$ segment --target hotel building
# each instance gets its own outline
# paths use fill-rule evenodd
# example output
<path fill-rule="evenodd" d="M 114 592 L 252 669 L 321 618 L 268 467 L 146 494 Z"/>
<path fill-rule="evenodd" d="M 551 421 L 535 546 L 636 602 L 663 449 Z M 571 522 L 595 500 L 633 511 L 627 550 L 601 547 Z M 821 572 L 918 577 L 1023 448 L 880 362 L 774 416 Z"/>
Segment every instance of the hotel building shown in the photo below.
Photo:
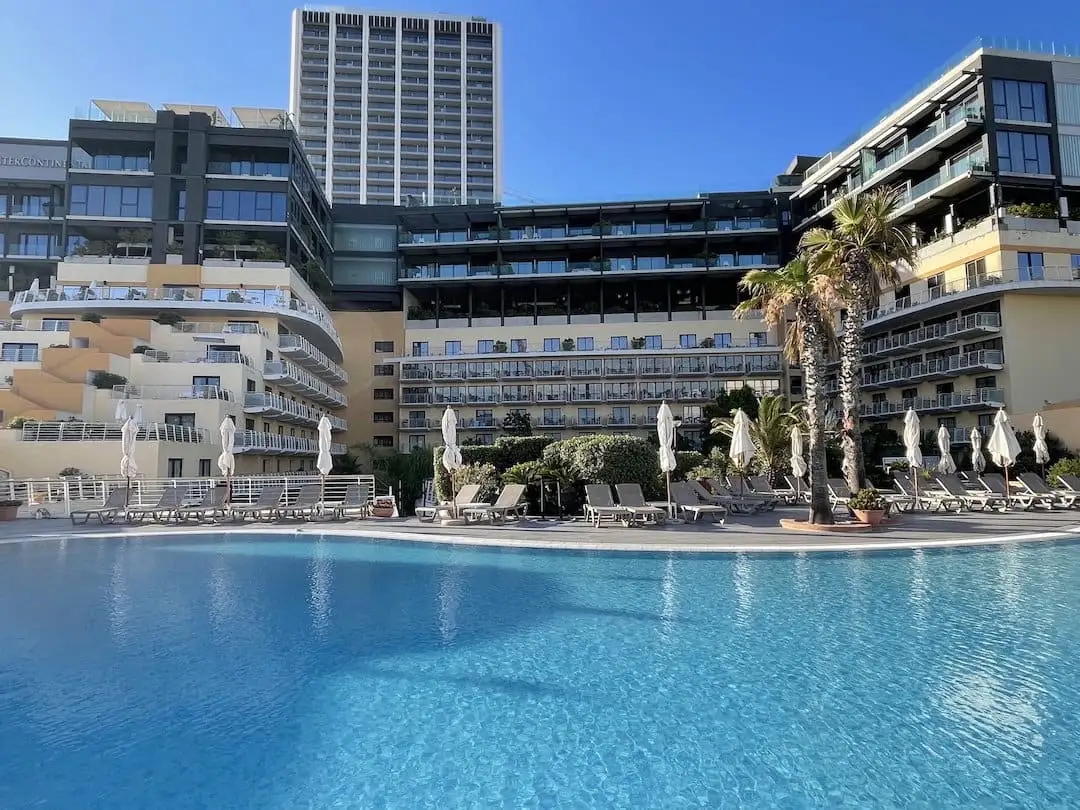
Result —
<path fill-rule="evenodd" d="M 954 430 L 953 441 L 967 443 L 971 427 L 990 428 L 996 409 L 1006 406 L 1022 427 L 1036 410 L 1080 399 L 1077 362 L 1072 357 L 1080 311 L 1080 59 L 1037 53 L 1018 53 L 980 46 L 856 139 L 807 166 L 792 199 L 798 231 L 828 222 L 834 203 L 843 194 L 891 186 L 901 194 L 897 221 L 913 224 L 919 235 L 919 261 L 897 290 L 886 290 L 866 326 L 862 416 L 899 430 L 904 410 L 914 406 L 929 429 L 934 421 Z M 1080 432 L 1051 407 L 1047 424 L 1073 442 L 1080 442 Z"/>
<path fill-rule="evenodd" d="M 68 145 L 66 141 L 35 140 L 14 138 L 0 138 L 0 273 L 4 279 L 0 283 L 8 293 L 27 288 L 34 279 L 44 284 L 54 275 L 57 263 L 63 255 L 61 238 L 64 220 L 63 195 L 67 174 Z"/>
<path fill-rule="evenodd" d="M 323 10 L 295 9 L 292 16 L 291 69 L 289 111 L 300 132 L 302 145 L 332 203 L 431 205 L 491 202 L 501 197 L 501 33 L 498 24 L 476 17 L 458 17 L 440 14 L 379 12 L 334 8 Z"/>

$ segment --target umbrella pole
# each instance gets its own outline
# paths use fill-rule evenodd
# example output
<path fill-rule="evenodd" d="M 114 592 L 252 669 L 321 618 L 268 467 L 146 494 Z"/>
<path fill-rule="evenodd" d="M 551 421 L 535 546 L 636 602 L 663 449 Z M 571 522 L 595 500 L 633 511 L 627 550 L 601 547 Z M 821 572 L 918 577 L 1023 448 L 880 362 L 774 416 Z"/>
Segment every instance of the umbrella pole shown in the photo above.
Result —
<path fill-rule="evenodd" d="M 673 509 L 672 507 L 670 491 L 670 472 L 666 472 L 666 492 L 667 506 L 669 515 L 669 519 L 674 519 Z"/>
<path fill-rule="evenodd" d="M 912 478 L 914 483 L 915 501 L 915 508 L 919 509 L 919 468 L 914 466 Z"/>
<path fill-rule="evenodd" d="M 1009 478 L 1009 467 L 1004 465 L 1005 491 L 1005 496 L 1006 500 L 1005 509 L 1009 509 L 1010 499 L 1010 494 L 1011 492 Z"/>

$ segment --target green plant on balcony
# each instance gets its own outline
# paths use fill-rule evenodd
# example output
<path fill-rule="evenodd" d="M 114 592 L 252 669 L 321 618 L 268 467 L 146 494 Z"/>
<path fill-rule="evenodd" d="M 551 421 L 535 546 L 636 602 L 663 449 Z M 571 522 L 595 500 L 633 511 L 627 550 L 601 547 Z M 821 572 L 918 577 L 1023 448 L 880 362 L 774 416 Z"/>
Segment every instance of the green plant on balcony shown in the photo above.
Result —
<path fill-rule="evenodd" d="M 227 302 L 232 303 L 243 303 L 245 300 L 243 294 L 235 290 L 230 290 L 226 297 Z"/>
<path fill-rule="evenodd" d="M 118 232 L 119 240 L 118 247 L 123 247 L 125 257 L 131 257 L 131 250 L 133 247 L 142 249 L 140 256 L 145 257 L 149 255 L 152 238 L 152 230 L 144 228 L 137 229 L 123 229 Z"/>
<path fill-rule="evenodd" d="M 51 344 L 46 348 L 53 349 L 65 349 L 70 348 L 68 344 L 57 343 L 59 344 Z"/>
<path fill-rule="evenodd" d="M 240 252 L 250 250 L 247 244 L 247 237 L 244 233 L 237 231 L 225 231 L 217 235 L 219 249 L 222 253 L 224 258 L 228 258 L 234 261 L 240 261 Z M 204 256 L 207 254 L 204 249 Z"/>
<path fill-rule="evenodd" d="M 153 320 L 160 325 L 169 326 L 174 326 L 184 322 L 184 317 L 176 313 L 166 312 L 160 312 Z"/>
<path fill-rule="evenodd" d="M 145 354 L 151 350 L 150 346 L 143 344 L 135 346 L 132 350 L 131 354 Z"/>
<path fill-rule="evenodd" d="M 612 228 L 612 223 L 608 220 L 602 217 L 592 229 L 592 235 L 610 235 Z"/>
<path fill-rule="evenodd" d="M 178 255 L 183 253 L 183 245 L 175 241 L 170 241 L 166 246 L 166 254 Z"/>
<path fill-rule="evenodd" d="M 84 322 L 88 322 L 98 324 L 103 320 L 102 316 L 98 313 L 94 312 L 86 312 L 81 315 L 80 320 Z"/>
<path fill-rule="evenodd" d="M 118 243 L 114 240 L 87 240 L 76 246 L 73 252 L 74 256 L 99 257 L 112 257 L 117 255 L 118 249 Z"/>
<path fill-rule="evenodd" d="M 496 340 L 493 344 L 493 349 L 494 353 L 506 353 L 508 350 L 508 345 L 505 341 L 501 340 Z"/>
<path fill-rule="evenodd" d="M 82 475 L 81 470 L 75 467 L 65 467 L 58 473 L 58 477 L 79 477 Z"/>
<path fill-rule="evenodd" d="M 1039 203 L 1031 203 L 1026 202 L 1013 204 L 1006 206 L 1006 213 L 1010 216 L 1032 219 L 1058 219 L 1058 211 L 1055 205 L 1049 202 Z"/>
<path fill-rule="evenodd" d="M 698 348 L 710 349 L 714 348 L 714 339 L 711 337 L 707 337 L 698 342 Z"/>
<path fill-rule="evenodd" d="M 256 239 L 252 244 L 255 254 L 255 260 L 269 262 L 278 262 L 283 260 L 281 251 L 275 246 L 262 239 Z"/>
<path fill-rule="evenodd" d="M 435 317 L 435 312 L 433 308 L 416 305 L 408 306 L 407 313 L 407 319 L 412 320 L 433 320 Z"/>
<path fill-rule="evenodd" d="M 9 429 L 21 429 L 26 425 L 35 421 L 37 421 L 26 417 L 19 416 L 13 418 L 8 422 L 7 427 Z"/>
<path fill-rule="evenodd" d="M 571 338 L 566 338 L 561 341 L 561 351 L 574 351 L 576 346 L 575 341 Z"/>
<path fill-rule="evenodd" d="M 640 350 L 645 348 L 646 342 L 644 337 L 635 337 L 631 339 L 630 344 L 632 349 Z"/>
<path fill-rule="evenodd" d="M 90 384 L 100 390 L 110 390 L 116 386 L 122 386 L 128 383 L 127 378 L 121 375 L 106 371 L 95 371 L 90 378 Z"/>

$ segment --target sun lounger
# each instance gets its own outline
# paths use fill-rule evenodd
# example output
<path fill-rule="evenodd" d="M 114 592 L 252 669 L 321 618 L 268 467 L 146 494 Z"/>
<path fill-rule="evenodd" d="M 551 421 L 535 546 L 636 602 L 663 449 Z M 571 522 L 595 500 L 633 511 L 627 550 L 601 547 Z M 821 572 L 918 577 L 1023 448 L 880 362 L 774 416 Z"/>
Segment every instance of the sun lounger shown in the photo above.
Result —
<path fill-rule="evenodd" d="M 794 496 L 792 503 L 801 502 L 809 503 L 811 499 L 809 486 L 805 480 L 791 475 L 785 475 L 784 478 Z"/>
<path fill-rule="evenodd" d="M 701 500 L 696 492 L 689 482 L 672 482 L 671 487 L 672 496 L 678 505 L 680 513 L 689 517 L 692 522 L 700 521 L 703 516 L 708 516 L 715 522 L 723 524 L 727 514 L 727 509 L 723 506 L 716 503 L 707 503 Z"/>
<path fill-rule="evenodd" d="M 286 503 L 279 507 L 278 514 L 281 518 L 291 517 L 295 519 L 304 519 L 311 520 L 315 518 L 318 513 L 322 495 L 322 485 L 318 483 L 308 483 L 300 486 L 295 499 L 290 503 L 286 498 Z"/>
<path fill-rule="evenodd" d="M 711 490 L 711 493 L 694 480 L 685 482 L 701 502 L 724 506 L 730 512 L 747 514 L 760 512 L 764 509 L 762 500 L 737 495 L 725 484 L 715 479 L 705 479 Z"/>
<path fill-rule="evenodd" d="M 794 488 L 789 489 L 786 487 L 777 487 L 771 484 L 766 477 L 760 476 L 750 476 L 748 480 L 755 493 L 761 494 L 774 498 L 779 502 L 791 504 L 796 502 L 796 494 Z"/>
<path fill-rule="evenodd" d="M 1017 477 L 1018 482 L 1032 495 L 1040 498 L 1049 499 L 1051 506 L 1066 508 L 1076 508 L 1080 497 L 1080 493 L 1072 492 L 1068 490 L 1052 490 L 1043 479 L 1034 473 L 1020 473 Z"/>
<path fill-rule="evenodd" d="M 628 527 L 631 521 L 632 513 L 627 507 L 616 505 L 612 497 L 610 486 L 603 484 L 586 484 L 585 489 L 586 494 L 585 515 L 586 519 L 593 523 L 594 527 L 598 528 L 602 519 L 607 518 L 613 521 L 619 521 Z"/>
<path fill-rule="evenodd" d="M 466 508 L 480 508 L 489 504 L 476 501 L 481 486 L 474 484 L 465 484 L 458 491 L 452 502 L 444 502 L 434 506 L 424 506 L 416 508 L 416 516 L 422 522 L 432 522 L 440 515 L 447 518 L 455 518 L 455 508 L 460 512 Z"/>
<path fill-rule="evenodd" d="M 1033 495 L 1029 492 L 1019 493 L 1012 493 L 1007 487 L 1005 479 L 1002 475 L 994 473 L 985 473 L 978 479 L 985 489 L 1007 499 L 1010 506 L 1014 505 L 1026 510 L 1030 509 L 1037 505 L 1042 506 L 1049 509 L 1053 507 L 1053 499 Z"/>
<path fill-rule="evenodd" d="M 1008 502 L 1005 498 L 988 491 L 976 491 L 968 489 L 960 479 L 954 474 L 947 475 L 934 473 L 933 478 L 937 484 L 954 498 L 960 501 L 964 508 L 973 509 L 977 508 L 983 511 L 997 507 L 1005 508 Z"/>
<path fill-rule="evenodd" d="M 650 525 L 656 525 L 662 522 L 668 515 L 667 510 L 657 506 L 648 504 L 645 500 L 639 484 L 635 483 L 620 483 L 615 485 L 616 492 L 621 506 L 625 507 L 631 511 L 633 522 Z"/>
<path fill-rule="evenodd" d="M 220 517 L 224 519 L 226 515 L 225 503 L 228 490 L 227 486 L 214 486 L 207 490 L 198 503 L 188 506 L 181 506 L 172 511 L 172 515 L 178 522 L 190 518 L 195 518 L 202 521 L 208 517 Z"/>
<path fill-rule="evenodd" d="M 1058 481 L 1066 491 L 1080 493 L 1080 476 L 1074 475 L 1065 474 L 1057 476 Z"/>
<path fill-rule="evenodd" d="M 827 486 L 831 503 L 834 508 L 838 505 L 846 505 L 853 495 L 844 479 L 830 478 L 827 481 Z"/>
<path fill-rule="evenodd" d="M 260 491 L 255 501 L 249 504 L 233 504 L 229 512 L 233 519 L 243 519 L 250 516 L 258 520 L 274 518 L 278 513 L 279 505 L 284 489 L 283 485 L 267 485 Z"/>
<path fill-rule="evenodd" d="M 175 486 L 166 486 L 155 503 L 138 506 L 129 506 L 124 510 L 126 520 L 130 522 L 137 520 L 141 521 L 148 518 L 156 522 L 167 522 L 174 511 L 180 507 L 188 492 L 187 488 L 183 490 Z"/>
<path fill-rule="evenodd" d="M 348 484 L 342 501 L 332 502 L 324 502 L 322 505 L 324 516 L 334 519 L 343 519 L 349 516 L 350 511 L 355 513 L 355 517 L 365 518 L 370 514 L 371 503 L 367 496 L 362 490 L 359 484 Z"/>
<path fill-rule="evenodd" d="M 920 478 L 917 488 L 910 472 L 902 470 L 893 470 L 893 479 L 902 496 L 913 504 L 915 508 L 931 511 L 939 511 L 953 509 L 959 512 L 965 508 L 966 504 L 965 500 L 951 493 L 934 480 Z"/>
<path fill-rule="evenodd" d="M 494 503 L 490 505 L 476 505 L 467 507 L 462 512 L 466 519 L 482 520 L 486 519 L 493 523 L 504 521 L 512 516 L 516 519 L 520 518 L 525 506 L 522 502 L 525 486 L 520 484 L 508 484 L 503 489 Z"/>
<path fill-rule="evenodd" d="M 73 525 L 86 525 L 91 517 L 96 517 L 100 523 L 113 522 L 120 513 L 124 511 L 128 495 L 128 487 L 118 487 L 108 494 L 101 506 L 87 509 L 72 510 L 70 514 Z M 81 521 L 76 518 L 81 517 Z"/>
<path fill-rule="evenodd" d="M 740 499 L 749 504 L 754 504 L 759 511 L 772 511 L 779 504 L 781 499 L 772 494 L 757 491 L 746 476 L 736 475 L 727 475 L 727 490 L 735 497 Z"/>

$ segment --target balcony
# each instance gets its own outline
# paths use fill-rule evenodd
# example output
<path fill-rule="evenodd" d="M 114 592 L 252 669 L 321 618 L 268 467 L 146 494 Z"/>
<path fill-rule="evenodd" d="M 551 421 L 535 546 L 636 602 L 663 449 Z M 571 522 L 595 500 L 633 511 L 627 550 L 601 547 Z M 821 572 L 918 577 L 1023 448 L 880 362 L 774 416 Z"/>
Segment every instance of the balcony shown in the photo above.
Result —
<path fill-rule="evenodd" d="M 271 455 L 293 455 L 316 456 L 318 452 L 318 441 L 313 439 L 247 430 L 236 432 L 234 442 L 234 453 L 253 453 Z M 346 445 L 334 442 L 331 446 L 331 453 L 337 456 L 346 452 Z"/>
<path fill-rule="evenodd" d="M 111 389 L 111 399 L 170 400 L 209 400 L 236 401 L 236 396 L 233 392 L 216 385 L 117 385 Z"/>
<path fill-rule="evenodd" d="M 258 324 L 252 323 L 191 322 L 184 322 L 170 326 L 173 332 L 194 335 L 196 340 L 204 339 L 217 340 L 231 339 L 234 335 L 260 335 L 269 339 L 269 332 Z"/>
<path fill-rule="evenodd" d="M 23 426 L 20 441 L 29 442 L 58 442 L 121 441 L 122 426 L 119 422 L 107 423 L 91 423 L 72 421 L 62 422 L 28 422 Z M 137 441 L 161 441 L 191 443 L 210 443 L 211 437 L 208 430 L 178 425 L 153 423 L 138 425 Z"/>
<path fill-rule="evenodd" d="M 400 425 L 400 430 L 411 431 L 424 431 L 437 430 L 441 428 L 440 423 L 429 419 L 417 419 L 409 418 L 407 419 L 402 419 Z"/>
<path fill-rule="evenodd" d="M 244 400 L 244 412 L 251 414 L 260 414 L 266 417 L 275 418 L 288 422 L 312 425 L 318 424 L 321 414 L 315 409 L 301 403 L 295 402 L 277 394 L 261 393 L 247 393 Z"/>
<path fill-rule="evenodd" d="M 968 410 L 983 410 L 1005 407 L 1004 390 L 984 388 L 929 397 L 861 404 L 859 408 L 860 415 L 868 418 L 901 416 L 911 407 L 918 413 L 926 413 Z"/>
<path fill-rule="evenodd" d="M 515 391 L 504 388 L 500 395 L 500 399 L 503 404 L 526 403 L 530 403 L 534 401 L 534 396 L 531 390 L 525 391 Z"/>
<path fill-rule="evenodd" d="M 541 416 L 537 422 L 537 426 L 543 428 L 561 428 L 566 426 L 567 422 L 567 417 L 560 415 L 544 415 L 546 416 Z"/>
<path fill-rule="evenodd" d="M 496 426 L 495 418 L 464 418 L 459 420 L 458 424 L 460 428 L 467 430 L 493 430 Z"/>
<path fill-rule="evenodd" d="M 178 351 L 154 349 L 147 349 L 141 355 L 144 363 L 183 363 L 206 364 L 239 364 L 251 368 L 255 368 L 253 361 L 250 357 L 242 353 L 234 351 L 217 351 L 209 348 L 205 351 Z"/>
<path fill-rule="evenodd" d="M 881 356 L 908 352 L 920 348 L 946 344 L 971 337 L 999 332 L 1001 327 L 1001 316 L 997 313 L 977 313 L 936 324 L 864 342 L 863 347 L 864 354 Z"/>
<path fill-rule="evenodd" d="M 662 263 L 646 263 L 630 260 L 567 262 L 560 260 L 553 270 L 530 261 L 483 265 L 441 264 L 401 265 L 398 278 L 403 281 L 457 281 L 477 277 L 506 279 L 564 277 L 578 275 L 641 275 L 663 273 L 667 271 L 704 272 L 708 269 L 748 270 L 758 268 L 779 266 L 778 254 L 769 253 L 722 253 L 707 257 L 673 258 Z M 461 246 L 462 242 L 438 243 L 428 243 L 430 247 Z"/>
<path fill-rule="evenodd" d="M 35 363 L 40 361 L 39 347 L 33 346 L 34 347 L 10 348 L 4 348 L 0 353 L 0 362 L 5 363 Z"/>
<path fill-rule="evenodd" d="M 340 408 L 347 404 L 345 396 L 289 361 L 268 361 L 264 363 L 263 372 L 264 380 L 276 382 L 284 388 L 301 394 L 329 407 Z"/>
<path fill-rule="evenodd" d="M 426 392 L 422 393 L 406 392 L 401 395 L 401 403 L 408 405 L 430 405 L 433 401 L 432 394 Z"/>
<path fill-rule="evenodd" d="M 282 320 L 293 331 L 307 338 L 317 347 L 337 360 L 341 359 L 341 343 L 328 310 L 319 303 L 298 298 L 283 290 L 239 290 L 224 288 L 151 288 L 143 286 L 118 286 L 98 287 L 68 286 L 60 288 L 17 293 L 11 307 L 11 314 L 16 317 L 29 313 L 47 317 L 55 313 L 78 313 L 94 311 L 108 318 L 117 314 L 139 317 L 152 317 L 162 311 L 169 311 L 183 316 L 196 315 L 245 318 L 270 317 Z"/>
<path fill-rule="evenodd" d="M 287 334 L 280 334 L 279 339 L 279 347 L 280 353 L 293 359 L 297 364 L 318 375 L 332 384 L 339 385 L 348 384 L 348 375 L 341 366 L 334 362 L 305 338 L 299 335 Z"/>
<path fill-rule="evenodd" d="M 603 419 L 599 416 L 579 416 L 568 420 L 569 426 L 575 428 L 594 429 L 603 426 Z"/>

